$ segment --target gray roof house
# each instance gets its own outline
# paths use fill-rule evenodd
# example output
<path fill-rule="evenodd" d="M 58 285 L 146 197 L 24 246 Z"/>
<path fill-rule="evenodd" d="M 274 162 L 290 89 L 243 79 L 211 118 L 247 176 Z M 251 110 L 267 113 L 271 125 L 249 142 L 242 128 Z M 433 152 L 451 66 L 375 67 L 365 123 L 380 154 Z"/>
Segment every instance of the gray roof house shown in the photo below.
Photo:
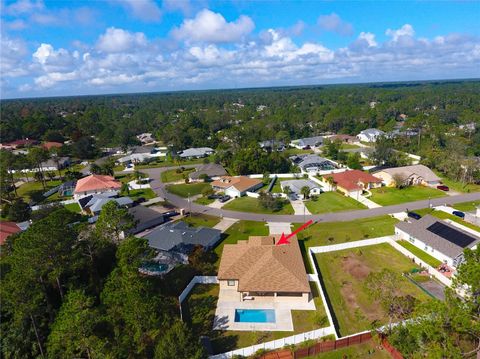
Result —
<path fill-rule="evenodd" d="M 322 145 L 324 140 L 324 136 L 315 136 L 313 137 L 303 138 L 291 141 L 291 145 L 293 146 L 300 149 L 310 148 L 314 148 Z"/>
<path fill-rule="evenodd" d="M 357 137 L 360 141 L 367 142 L 376 142 L 377 139 L 382 136 L 385 136 L 385 132 L 375 128 L 371 128 L 361 131 L 357 136 Z"/>
<path fill-rule="evenodd" d="M 205 157 L 209 155 L 214 153 L 214 149 L 206 147 L 201 147 L 199 148 L 191 148 L 184 150 L 179 153 L 179 157 L 184 158 L 198 158 Z"/>
<path fill-rule="evenodd" d="M 400 222 L 395 225 L 395 233 L 401 236 L 429 254 L 453 267 L 458 267 L 463 261 L 463 253 L 464 249 L 469 248 L 474 249 L 480 242 L 480 237 L 459 228 L 443 220 L 437 218 L 430 215 L 426 215 L 420 219 L 409 222 Z"/>
<path fill-rule="evenodd" d="M 224 176 L 228 174 L 227 173 L 226 171 L 221 165 L 213 163 L 209 163 L 198 167 L 196 171 L 189 174 L 189 178 L 192 180 L 196 180 L 200 179 L 200 176 L 204 175 L 204 174 L 211 178 L 216 177 Z"/>
<path fill-rule="evenodd" d="M 180 221 L 175 223 L 168 223 L 154 230 L 143 237 L 149 241 L 149 246 L 157 250 L 164 251 L 173 251 L 183 253 L 190 253 L 194 247 L 198 245 L 202 246 L 207 249 L 212 248 L 221 239 L 221 231 L 215 229 L 203 227 L 190 227 L 184 222 Z"/>
<path fill-rule="evenodd" d="M 292 194 L 298 198 L 304 198 L 300 190 L 304 187 L 308 187 L 310 190 L 310 195 L 316 195 L 321 193 L 321 188 L 318 184 L 311 180 L 299 179 L 297 180 L 289 180 L 280 182 L 281 187 L 283 192 L 287 185 L 290 190 L 291 194 Z"/>
<path fill-rule="evenodd" d="M 290 157 L 290 160 L 304 172 L 317 172 L 323 170 L 331 170 L 336 168 L 336 165 L 331 161 L 327 159 L 314 154 L 304 154 L 302 155 L 298 155 Z"/>
<path fill-rule="evenodd" d="M 128 231 L 131 234 L 136 234 L 148 229 L 155 227 L 165 222 L 165 218 L 163 214 L 158 212 L 152 209 L 142 205 L 137 205 L 139 206 L 132 207 L 128 209 L 129 214 L 131 214 L 135 223 L 135 227 Z"/>
<path fill-rule="evenodd" d="M 266 140 L 259 142 L 260 149 L 261 148 L 267 150 L 283 151 L 286 147 L 284 143 L 282 141 L 272 140 Z"/>
<path fill-rule="evenodd" d="M 102 209 L 105 204 L 111 201 L 115 201 L 119 207 L 129 207 L 133 205 L 132 199 L 128 197 L 123 197 L 115 198 L 107 194 L 95 194 L 97 195 L 88 196 L 81 199 L 84 201 L 79 201 L 81 208 L 86 212 L 88 212 L 93 215 L 98 215 Z"/>
<path fill-rule="evenodd" d="M 41 163 L 42 168 L 45 170 L 60 170 L 65 168 L 69 166 L 70 164 L 70 157 L 59 157 L 57 158 L 51 158 L 46 161 Z"/>

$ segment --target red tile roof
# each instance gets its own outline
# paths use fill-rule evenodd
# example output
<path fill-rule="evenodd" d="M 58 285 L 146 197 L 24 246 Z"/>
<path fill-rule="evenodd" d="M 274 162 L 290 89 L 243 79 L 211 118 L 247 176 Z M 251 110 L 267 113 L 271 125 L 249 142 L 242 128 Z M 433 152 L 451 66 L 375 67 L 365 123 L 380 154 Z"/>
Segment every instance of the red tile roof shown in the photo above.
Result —
<path fill-rule="evenodd" d="M 357 190 L 362 188 L 359 183 L 365 184 L 372 183 L 381 183 L 382 180 L 367 173 L 359 170 L 352 170 L 323 176 L 326 178 L 332 177 L 335 182 L 337 186 L 349 191 Z"/>
<path fill-rule="evenodd" d="M 63 144 L 58 142 L 46 142 L 42 144 L 42 148 L 43 147 L 48 150 L 50 150 L 52 148 L 59 148 L 63 146 Z"/>
<path fill-rule="evenodd" d="M 1 223 L 0 221 L 0 245 L 3 245 L 6 239 L 11 235 L 20 232 L 21 230 L 15 222 L 2 221 Z"/>
<path fill-rule="evenodd" d="M 74 193 L 78 193 L 90 191 L 106 190 L 117 189 L 121 189 L 121 183 L 110 176 L 93 174 L 83 178 L 77 181 L 76 187 Z"/>

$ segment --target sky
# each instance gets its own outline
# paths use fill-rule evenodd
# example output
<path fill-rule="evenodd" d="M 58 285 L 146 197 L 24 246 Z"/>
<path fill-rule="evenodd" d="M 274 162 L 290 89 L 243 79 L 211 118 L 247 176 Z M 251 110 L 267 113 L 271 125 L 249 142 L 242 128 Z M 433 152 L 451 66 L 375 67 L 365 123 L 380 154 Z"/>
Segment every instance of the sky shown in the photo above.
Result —
<path fill-rule="evenodd" d="M 62 1 L 26 0 L 13 1 L 0 0 L 0 98 L 12 98 L 142 92 L 345 83 L 469 78 L 480 78 L 480 1 L 287 1 L 129 0 Z"/>

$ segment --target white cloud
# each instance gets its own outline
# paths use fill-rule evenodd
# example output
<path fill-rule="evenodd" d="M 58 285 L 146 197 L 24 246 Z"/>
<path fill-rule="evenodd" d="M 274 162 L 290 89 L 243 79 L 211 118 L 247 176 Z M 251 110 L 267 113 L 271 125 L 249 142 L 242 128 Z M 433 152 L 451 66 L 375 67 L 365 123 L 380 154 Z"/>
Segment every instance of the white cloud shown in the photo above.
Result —
<path fill-rule="evenodd" d="M 327 31 L 334 32 L 342 36 L 351 36 L 353 33 L 353 28 L 352 24 L 344 21 L 335 13 L 331 13 L 330 15 L 322 15 L 319 17 L 317 22 L 321 29 Z"/>
<path fill-rule="evenodd" d="M 147 44 L 147 40 L 144 34 L 140 32 L 134 33 L 121 29 L 111 27 L 106 30 L 105 34 L 101 35 L 97 43 L 97 49 L 107 53 L 122 52 L 145 46 Z"/>
<path fill-rule="evenodd" d="M 391 37 L 394 42 L 396 42 L 402 37 L 413 37 L 415 33 L 415 32 L 413 28 L 410 24 L 406 24 L 401 27 L 401 28 L 396 30 L 388 29 L 386 30 L 385 34 Z"/>
<path fill-rule="evenodd" d="M 27 47 L 24 41 L 20 39 L 9 38 L 8 36 L 0 36 L 0 48 L 2 49 L 0 52 L 0 65 L 2 77 L 16 77 L 26 75 L 28 72 L 27 65 L 24 61 L 25 57 L 28 53 Z"/>
<path fill-rule="evenodd" d="M 35 11 L 40 11 L 44 9 L 44 5 L 43 1 L 38 0 L 36 1 L 24 0 L 20 0 L 5 7 L 5 13 L 9 15 L 16 16 L 25 14 L 29 14 Z"/>
<path fill-rule="evenodd" d="M 161 20 L 161 11 L 160 9 L 154 0 L 116 0 L 112 3 L 117 3 L 123 5 L 127 10 L 130 13 L 136 18 L 146 22 L 153 22 Z"/>
<path fill-rule="evenodd" d="M 62 64 L 66 65 L 70 64 L 70 60 L 71 58 L 70 53 L 66 50 L 62 48 L 55 50 L 52 45 L 48 44 L 42 43 L 32 55 L 35 60 L 42 65 L 60 65 Z"/>
<path fill-rule="evenodd" d="M 26 22 L 20 19 L 17 19 L 9 22 L 5 22 L 2 24 L 6 27 L 4 28 L 15 31 L 22 30 L 26 28 L 27 26 Z"/>
<path fill-rule="evenodd" d="M 186 15 L 190 15 L 192 12 L 192 5 L 189 0 L 163 0 L 162 4 L 164 9 L 167 11 L 179 11 L 183 14 Z"/>
<path fill-rule="evenodd" d="M 213 12 L 207 9 L 198 12 L 194 19 L 188 19 L 184 20 L 181 26 L 172 30 L 173 36 L 178 39 L 182 39 L 188 41 L 199 42 L 225 43 L 234 42 L 240 40 L 247 35 L 252 32 L 255 26 L 250 17 L 242 15 L 235 21 L 227 22 L 221 14 Z"/>
<path fill-rule="evenodd" d="M 375 34 L 368 32 L 361 32 L 358 37 L 359 40 L 361 40 L 365 41 L 369 48 L 370 47 L 376 47 L 377 45 L 377 43 L 375 39 Z"/>

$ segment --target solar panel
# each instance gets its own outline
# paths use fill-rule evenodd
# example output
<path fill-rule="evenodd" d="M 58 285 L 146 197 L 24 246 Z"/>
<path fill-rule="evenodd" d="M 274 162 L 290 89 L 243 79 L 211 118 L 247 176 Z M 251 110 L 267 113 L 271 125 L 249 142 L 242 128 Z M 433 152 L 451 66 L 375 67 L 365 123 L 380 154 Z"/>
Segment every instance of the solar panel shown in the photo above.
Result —
<path fill-rule="evenodd" d="M 457 230 L 451 227 L 439 222 L 435 222 L 435 223 L 428 227 L 427 230 L 441 237 L 454 244 L 464 248 L 468 246 L 477 239 Z"/>

